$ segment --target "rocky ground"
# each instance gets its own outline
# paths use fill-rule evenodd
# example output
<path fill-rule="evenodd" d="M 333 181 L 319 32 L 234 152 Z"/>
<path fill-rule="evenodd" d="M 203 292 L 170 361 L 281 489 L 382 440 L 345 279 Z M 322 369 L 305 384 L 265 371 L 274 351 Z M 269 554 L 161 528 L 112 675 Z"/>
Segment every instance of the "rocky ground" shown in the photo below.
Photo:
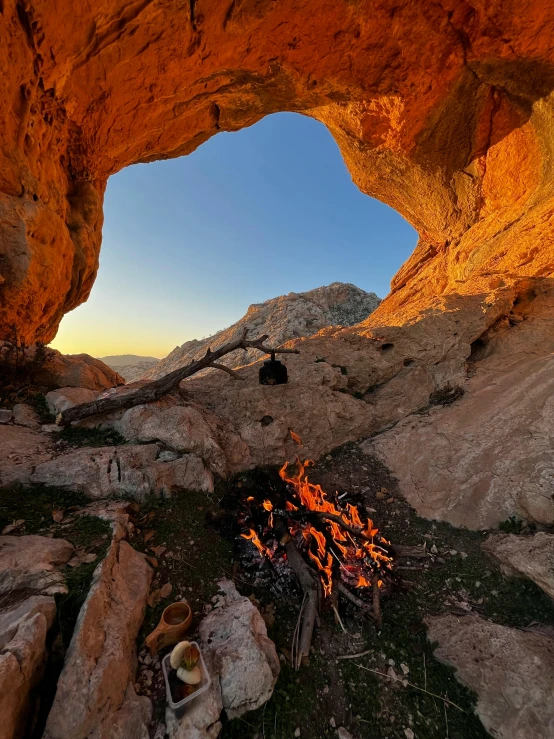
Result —
<path fill-rule="evenodd" d="M 100 363 L 50 356 L 50 384 L 3 385 L 0 415 L 0 501 L 4 501 L 4 549 L 9 554 L 20 540 L 41 547 L 37 566 L 27 558 L 24 580 L 5 564 L 4 587 L 4 686 L 14 685 L 17 657 L 26 654 L 19 700 L 6 699 L 13 727 L 31 715 L 49 739 L 87 735 L 87 726 L 117 727 L 122 736 L 199 739 L 222 737 L 431 737 L 533 739 L 552 736 L 553 522 L 551 488 L 552 351 L 551 324 L 554 295 L 549 279 L 500 288 L 486 295 L 437 300 L 436 309 L 403 326 L 362 324 L 348 329 L 331 328 L 295 343 L 301 354 L 288 356 L 289 384 L 275 387 L 258 385 L 256 364 L 239 369 L 239 380 L 215 371 L 189 380 L 160 400 L 85 420 L 62 430 L 51 422 L 64 409 L 99 397 L 133 392 L 133 385 L 111 387 L 117 376 Z M 367 510 L 393 545 L 417 547 L 396 563 L 401 580 L 383 601 L 384 623 L 379 633 L 350 606 L 343 606 L 344 633 L 324 610 L 308 666 L 296 674 L 290 667 L 290 644 L 302 598 L 294 589 L 277 595 L 251 575 L 225 517 L 235 517 L 236 489 L 263 484 L 262 470 L 298 455 L 319 460 L 311 472 L 326 486 Z M 201 641 L 211 670 L 222 679 L 179 720 L 166 711 L 159 658 L 151 659 L 141 645 L 167 603 L 182 596 L 190 600 L 195 616 L 192 633 Z M 57 637 L 65 607 L 48 590 L 51 576 L 73 597 L 72 572 L 81 573 L 70 629 L 76 624 L 70 644 Z M 111 524 L 92 547 L 73 538 L 73 528 L 100 518 Z M 248 652 L 212 641 L 211 633 L 225 633 L 239 621 Z M 55 694 L 41 694 L 44 672 L 58 676 Z M 82 685 L 80 702 L 70 710 L 73 684 Z M 49 549 L 53 537 L 62 544 L 65 559 Z M 31 710 L 38 692 L 43 702 Z"/>
<path fill-rule="evenodd" d="M 47 667 L 49 675 L 59 673 L 62 658 L 98 562 L 107 554 L 111 528 L 98 515 L 118 522 L 133 549 L 148 558 L 142 575 L 133 577 L 133 602 L 140 601 L 134 623 L 124 625 L 126 649 L 130 649 L 129 632 L 138 634 L 138 671 L 132 676 L 132 658 L 117 658 L 129 665 L 119 688 L 126 697 L 115 716 L 122 721 L 131 709 L 142 717 L 133 736 L 184 736 L 165 714 L 165 691 L 159 655 L 152 659 L 141 643 L 157 622 L 165 605 L 185 597 L 195 613 L 191 634 L 198 636 L 203 621 L 219 609 L 225 614 L 225 598 L 218 594 L 221 578 L 227 578 L 258 607 L 276 648 L 281 670 L 271 699 L 256 710 L 231 719 L 222 716 L 221 737 L 360 737 L 414 737 L 463 739 L 488 736 L 513 737 L 547 736 L 553 718 L 547 697 L 552 688 L 553 602 L 529 577 L 547 590 L 553 583 L 552 568 L 527 567 L 526 577 L 506 577 L 499 566 L 517 571 L 517 553 L 554 536 L 522 522 L 509 521 L 500 528 L 513 533 L 473 532 L 420 518 L 400 494 L 395 481 L 380 461 L 366 451 L 368 446 L 356 442 L 327 455 L 313 470 L 312 477 L 328 489 L 347 493 L 347 500 L 367 508 L 385 535 L 396 544 L 418 546 L 423 557 L 398 561 L 403 582 L 383 603 L 383 625 L 380 632 L 353 607 L 341 605 L 346 634 L 335 624 L 332 614 L 324 610 L 309 665 L 296 674 L 290 666 L 290 644 L 301 598 L 295 591 L 278 600 L 254 584 L 248 571 L 243 571 L 234 540 L 219 522 L 226 502 L 237 486 L 257 485 L 255 473 L 242 473 L 227 484 L 220 483 L 213 494 L 187 492 L 169 499 L 150 498 L 141 503 L 121 504 L 89 503 L 82 496 L 50 488 L 25 488 L 3 493 L 0 524 L 10 532 L 0 539 L 0 558 L 4 540 L 32 535 L 69 541 L 76 548 L 63 571 L 69 594 L 56 596 L 61 631 Z M 77 736 L 55 705 L 65 703 L 62 677 L 44 736 L 52 737 Z M 66 683 L 85 668 L 87 646 L 71 648 L 65 663 Z M 497 645 L 482 668 L 482 657 L 468 657 L 468 648 L 483 650 L 492 643 Z M 97 695 L 87 702 L 86 720 L 108 721 L 97 713 Z M 523 673 L 534 683 L 532 696 L 520 681 Z M 214 725 L 190 736 L 213 736 Z M 111 625 L 122 621 L 102 608 Z M 149 705 L 141 704 L 142 696 L 152 701 L 151 721 Z M 518 734 L 509 733 L 517 722 Z M 136 596 L 139 581 L 143 592 Z M 509 657 L 517 653 L 517 664 Z"/>

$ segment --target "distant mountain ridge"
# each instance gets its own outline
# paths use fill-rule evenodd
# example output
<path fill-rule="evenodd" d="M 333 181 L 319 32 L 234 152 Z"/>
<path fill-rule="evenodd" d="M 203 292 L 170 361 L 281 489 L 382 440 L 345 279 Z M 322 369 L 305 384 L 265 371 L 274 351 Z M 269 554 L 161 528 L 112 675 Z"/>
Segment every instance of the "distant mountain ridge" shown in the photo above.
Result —
<path fill-rule="evenodd" d="M 334 283 L 301 293 L 289 293 L 249 307 L 246 314 L 233 325 L 205 339 L 188 341 L 177 347 L 166 357 L 139 376 L 129 367 L 127 375 L 121 366 L 117 370 L 127 381 L 131 381 L 128 375 L 132 374 L 134 379 L 157 379 L 203 356 L 209 346 L 213 350 L 228 342 L 247 325 L 251 336 L 268 335 L 267 345 L 278 346 L 289 340 L 313 335 L 323 328 L 333 325 L 351 326 L 362 321 L 377 308 L 381 300 L 375 293 L 367 292 L 350 283 Z M 261 354 L 255 350 L 249 350 L 238 355 L 233 354 L 219 361 L 233 368 L 245 365 L 259 358 Z"/>
<path fill-rule="evenodd" d="M 130 354 L 126 354 L 122 355 L 112 355 L 98 358 L 113 369 L 120 367 L 139 363 L 140 362 L 159 362 L 160 358 Z"/>
<path fill-rule="evenodd" d="M 111 368 L 118 372 L 127 382 L 131 382 L 137 380 L 146 372 L 153 367 L 158 364 L 160 360 L 158 358 L 129 354 L 123 355 L 112 355 L 98 358 Z"/>

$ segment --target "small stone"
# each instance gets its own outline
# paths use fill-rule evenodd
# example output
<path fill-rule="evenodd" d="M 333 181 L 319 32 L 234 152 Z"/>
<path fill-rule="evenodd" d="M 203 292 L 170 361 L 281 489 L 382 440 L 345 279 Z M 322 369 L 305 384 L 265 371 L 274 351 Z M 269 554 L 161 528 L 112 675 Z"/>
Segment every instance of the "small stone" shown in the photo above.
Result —
<path fill-rule="evenodd" d="M 179 458 L 179 454 L 173 451 L 167 450 L 160 452 L 158 457 L 158 461 L 165 462 L 169 462 L 177 460 Z"/>
<path fill-rule="evenodd" d="M 13 415 L 11 410 L 7 409 L 0 409 L 0 424 L 6 424 L 11 422 Z"/>
<path fill-rule="evenodd" d="M 329 721 L 330 726 L 333 728 L 337 727 L 336 726 L 336 723 L 334 717 L 331 717 Z"/>
<path fill-rule="evenodd" d="M 338 739 L 353 739 L 353 738 L 349 731 L 345 728 L 341 726 L 337 731 Z"/>
<path fill-rule="evenodd" d="M 410 671 L 408 666 L 404 663 L 402 663 L 401 662 L 400 667 L 404 675 L 408 675 Z"/>
<path fill-rule="evenodd" d="M 300 737 L 301 735 L 301 730 L 298 726 L 295 730 L 294 735 L 296 737 Z"/>
<path fill-rule="evenodd" d="M 395 498 L 391 497 L 387 499 L 386 502 L 388 504 L 394 503 L 394 499 Z"/>
<path fill-rule="evenodd" d="M 453 549 L 452 549 L 448 551 L 451 556 L 456 556 L 458 554 L 457 550 Z"/>
<path fill-rule="evenodd" d="M 38 415 L 32 407 L 26 404 L 16 404 L 13 409 L 13 419 L 15 424 L 36 430 L 36 429 L 40 428 L 40 421 Z"/>
<path fill-rule="evenodd" d="M 171 593 L 173 589 L 172 585 L 168 582 L 163 585 L 160 591 L 161 600 L 162 599 L 168 598 Z"/>
<path fill-rule="evenodd" d="M 381 500 L 385 498 L 386 497 L 384 493 L 380 491 L 379 491 L 375 493 L 375 497 L 379 500 Z"/>
<path fill-rule="evenodd" d="M 391 658 L 388 659 L 388 664 L 393 667 L 395 666 L 395 660 Z"/>
<path fill-rule="evenodd" d="M 461 558 L 464 560 L 468 557 L 468 554 L 464 552 L 459 552 Z"/>
<path fill-rule="evenodd" d="M 405 728 L 404 731 L 404 733 L 406 737 L 406 739 L 415 739 L 415 735 L 412 729 L 410 728 Z"/>
<path fill-rule="evenodd" d="M 438 550 L 435 544 L 433 544 L 430 550 L 432 554 L 438 554 Z"/>

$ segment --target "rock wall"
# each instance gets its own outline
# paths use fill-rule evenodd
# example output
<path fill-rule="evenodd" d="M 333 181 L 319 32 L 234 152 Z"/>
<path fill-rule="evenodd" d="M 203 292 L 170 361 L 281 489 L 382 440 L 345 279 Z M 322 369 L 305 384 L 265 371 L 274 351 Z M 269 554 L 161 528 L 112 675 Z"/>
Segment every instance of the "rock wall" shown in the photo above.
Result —
<path fill-rule="evenodd" d="M 187 154 L 220 130 L 237 130 L 277 111 L 296 111 L 321 121 L 330 129 L 359 188 L 398 209 L 417 229 L 421 237 L 413 256 L 394 278 L 392 295 L 382 304 L 375 318 L 399 326 L 428 306 L 437 295 L 485 293 L 526 276 L 552 275 L 552 117 L 554 5 L 553 0 L 445 2 L 398 0 L 339 2 L 328 0 L 193 0 L 189 3 L 146 0 L 105 0 L 77 7 L 68 0 L 4 0 L 0 5 L 0 123 L 3 135 L 0 157 L 0 338 L 7 338 L 14 325 L 23 340 L 52 340 L 62 315 L 86 300 L 95 278 L 101 241 L 103 195 L 108 177 L 127 165 Z"/>

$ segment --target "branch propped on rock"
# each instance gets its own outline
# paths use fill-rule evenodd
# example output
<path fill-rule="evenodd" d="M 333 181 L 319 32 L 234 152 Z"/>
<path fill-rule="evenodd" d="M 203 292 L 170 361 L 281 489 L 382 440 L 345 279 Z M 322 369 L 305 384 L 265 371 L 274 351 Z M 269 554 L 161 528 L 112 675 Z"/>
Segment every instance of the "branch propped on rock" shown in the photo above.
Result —
<path fill-rule="evenodd" d="M 235 377 L 239 377 L 234 371 L 216 362 L 222 357 L 238 349 L 246 350 L 253 348 L 270 355 L 272 351 L 279 353 L 300 353 L 295 349 L 273 349 L 263 344 L 269 336 L 265 335 L 251 340 L 247 339 L 248 329 L 244 328 L 239 338 L 222 346 L 213 352 L 209 348 L 204 357 L 172 372 L 128 394 L 121 394 L 114 397 L 102 398 L 67 409 L 58 415 L 56 423 L 61 426 L 66 426 L 73 422 L 96 415 L 107 413 L 123 408 L 129 408 L 155 401 L 177 388 L 181 381 L 204 369 L 211 368 L 223 370 Z"/>

